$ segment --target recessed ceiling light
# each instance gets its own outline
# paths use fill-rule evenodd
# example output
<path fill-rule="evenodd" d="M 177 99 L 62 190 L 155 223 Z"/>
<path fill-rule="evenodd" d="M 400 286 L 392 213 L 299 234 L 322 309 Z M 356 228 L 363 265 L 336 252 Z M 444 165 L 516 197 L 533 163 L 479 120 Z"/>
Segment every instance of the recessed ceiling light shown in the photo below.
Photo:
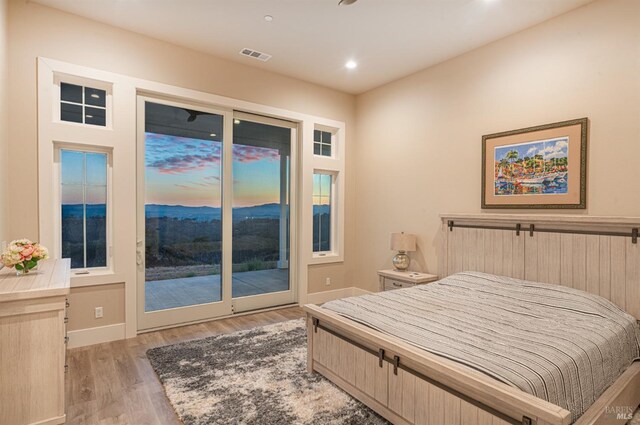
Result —
<path fill-rule="evenodd" d="M 269 15 L 265 15 L 264 18 L 265 21 L 268 22 L 272 22 L 274 18 L 272 17 L 274 16 Z"/>
<path fill-rule="evenodd" d="M 357 63 L 354 61 L 352 60 L 350 60 L 346 62 L 345 67 L 349 69 L 353 69 L 357 68 Z"/>
<path fill-rule="evenodd" d="M 234 119 L 234 124 L 240 124 L 240 120 L 238 119 Z"/>

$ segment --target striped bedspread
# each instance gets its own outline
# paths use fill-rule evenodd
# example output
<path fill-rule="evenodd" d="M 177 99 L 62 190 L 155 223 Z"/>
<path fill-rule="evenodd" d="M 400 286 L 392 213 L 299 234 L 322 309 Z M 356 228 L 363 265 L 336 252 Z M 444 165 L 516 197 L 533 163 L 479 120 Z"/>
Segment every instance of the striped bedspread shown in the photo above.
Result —
<path fill-rule="evenodd" d="M 327 302 L 323 307 L 380 331 L 398 337 L 415 346 L 465 365 L 571 411 L 575 421 L 639 355 L 640 329 L 635 319 L 606 299 L 578 290 L 557 285 L 526 281 L 476 272 L 463 272 L 451 276 L 432 284 Z"/>

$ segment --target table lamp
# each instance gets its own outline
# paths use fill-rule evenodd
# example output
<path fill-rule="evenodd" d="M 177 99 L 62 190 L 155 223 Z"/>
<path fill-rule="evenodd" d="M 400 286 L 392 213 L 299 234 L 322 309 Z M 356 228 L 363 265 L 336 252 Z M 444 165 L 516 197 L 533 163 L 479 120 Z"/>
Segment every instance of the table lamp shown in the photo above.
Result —
<path fill-rule="evenodd" d="M 416 250 L 416 236 L 412 234 L 407 234 L 402 232 L 400 233 L 392 233 L 391 236 L 390 246 L 391 250 L 398 251 L 398 253 L 394 256 L 392 261 L 395 269 L 399 271 L 406 271 L 408 268 L 410 263 L 410 259 L 407 252 L 411 252 Z"/>

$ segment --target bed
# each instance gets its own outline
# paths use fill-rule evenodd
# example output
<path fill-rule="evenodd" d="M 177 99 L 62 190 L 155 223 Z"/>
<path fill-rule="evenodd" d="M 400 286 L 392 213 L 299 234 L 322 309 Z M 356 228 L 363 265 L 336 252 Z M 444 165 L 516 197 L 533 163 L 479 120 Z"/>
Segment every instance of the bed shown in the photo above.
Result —
<path fill-rule="evenodd" d="M 456 424 L 592 424 L 625 423 L 640 402 L 640 365 L 634 361 L 638 356 L 637 318 L 640 305 L 640 249 L 637 242 L 638 219 L 622 218 L 477 214 L 442 216 L 440 276 L 448 278 L 430 286 L 331 302 L 324 307 L 306 305 L 309 348 L 308 369 L 322 374 L 395 424 L 451 425 Z M 518 323 L 518 315 L 507 319 L 505 311 L 510 309 L 519 314 L 530 312 L 539 320 L 535 326 L 551 329 L 557 322 L 555 340 L 549 344 L 549 335 L 519 345 L 508 339 L 484 339 L 473 331 L 473 321 L 483 330 L 505 321 L 504 326 L 495 328 L 503 334 Z M 457 315 L 445 308 L 448 290 L 468 295 L 466 310 L 460 307 Z M 583 330 L 572 334 L 573 341 L 563 341 L 561 324 Z M 512 352 L 510 357 L 497 360 L 495 356 L 505 356 L 491 344 L 506 345 Z M 467 316 L 475 299 L 480 307 L 478 317 Z M 416 302 L 420 297 L 434 299 L 430 307 Z M 456 328 L 447 332 L 445 321 L 454 319 Z M 518 298 L 529 303 L 505 302 L 504 297 Z M 539 381 L 540 370 L 547 370 L 547 382 Z M 547 318 L 557 313 L 558 307 L 569 316 Z M 469 344 L 481 347 L 481 353 L 469 349 Z M 558 362 L 548 362 L 549 356 L 561 358 Z M 514 291 L 524 287 L 526 291 L 518 295 Z M 438 337 L 451 333 L 448 341 Z M 587 317 L 598 317 L 596 321 L 585 321 Z M 554 298 L 552 305 L 542 301 Z M 506 310 L 497 314 L 496 306 Z M 495 305 L 496 296 L 503 299 Z M 568 369 L 560 371 L 559 364 Z"/>

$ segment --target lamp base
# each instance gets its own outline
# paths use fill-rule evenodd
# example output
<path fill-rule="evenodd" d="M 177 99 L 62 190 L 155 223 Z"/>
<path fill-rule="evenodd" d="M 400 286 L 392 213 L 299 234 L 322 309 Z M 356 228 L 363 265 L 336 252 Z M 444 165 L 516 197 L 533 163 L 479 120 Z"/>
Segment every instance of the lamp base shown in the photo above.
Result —
<path fill-rule="evenodd" d="M 393 257 L 392 261 L 394 268 L 399 271 L 406 271 L 408 268 L 410 264 L 410 259 L 408 255 L 407 255 L 405 251 L 400 251 Z"/>

